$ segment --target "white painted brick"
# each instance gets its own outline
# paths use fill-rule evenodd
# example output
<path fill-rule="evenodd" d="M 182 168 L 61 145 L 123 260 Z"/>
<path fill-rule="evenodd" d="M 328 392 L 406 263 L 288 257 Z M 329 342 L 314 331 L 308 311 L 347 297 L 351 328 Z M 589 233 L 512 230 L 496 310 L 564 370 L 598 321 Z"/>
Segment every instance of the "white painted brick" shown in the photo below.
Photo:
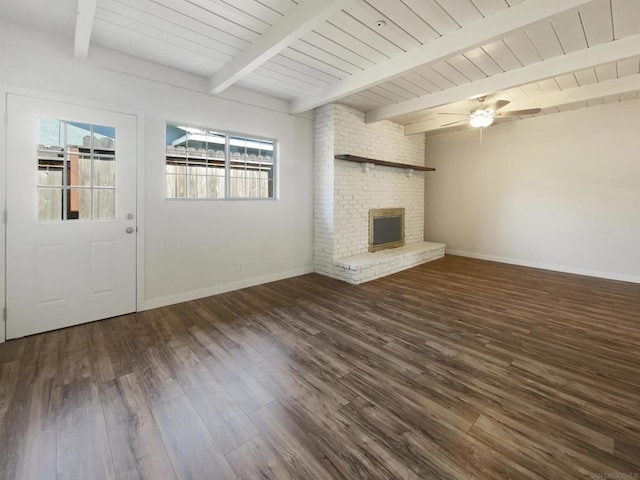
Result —
<path fill-rule="evenodd" d="M 316 264 L 316 271 L 354 283 L 366 280 L 373 276 L 383 276 L 388 269 L 397 269 L 421 259 L 421 255 L 412 255 L 413 260 L 406 260 L 406 256 L 385 260 L 386 268 L 378 267 L 358 272 L 357 278 L 345 274 L 345 270 L 335 266 L 341 258 L 368 252 L 369 208 L 405 207 L 405 234 L 406 244 L 423 241 L 424 217 L 424 172 L 415 172 L 408 177 L 404 169 L 376 166 L 365 173 L 361 165 L 343 161 L 334 161 L 334 154 L 349 154 L 414 165 L 425 165 L 425 135 L 405 136 L 402 125 L 387 121 L 366 125 L 364 121 L 364 113 L 341 104 L 331 104 L 317 108 L 315 114 L 314 220 L 315 228 L 314 257 Z"/>

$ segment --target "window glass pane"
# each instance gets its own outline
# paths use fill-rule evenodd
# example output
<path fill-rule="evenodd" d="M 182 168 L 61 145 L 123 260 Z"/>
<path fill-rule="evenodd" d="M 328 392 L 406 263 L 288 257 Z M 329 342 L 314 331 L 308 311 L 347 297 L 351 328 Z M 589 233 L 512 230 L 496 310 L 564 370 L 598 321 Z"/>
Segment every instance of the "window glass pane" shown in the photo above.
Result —
<path fill-rule="evenodd" d="M 38 189 L 38 219 L 42 221 L 53 220 L 95 219 L 115 218 L 115 153 L 116 131 L 113 127 L 45 118 L 38 118 L 38 148 L 37 152 L 38 176 L 38 186 L 60 186 L 60 189 Z M 95 187 L 113 187 L 106 193 L 95 191 Z M 100 203 L 94 206 L 92 199 Z"/>
<path fill-rule="evenodd" d="M 189 175 L 187 178 L 187 198 L 206 198 L 206 185 L 207 177 L 204 175 Z"/>
<path fill-rule="evenodd" d="M 37 217 L 38 221 L 58 221 L 62 220 L 63 203 L 62 200 L 62 189 L 58 188 L 37 188 L 38 202 L 37 201 L 38 208 Z"/>
<path fill-rule="evenodd" d="M 82 186 L 91 187 L 91 173 L 92 163 L 91 154 L 87 152 L 82 152 L 76 147 L 69 147 L 65 165 L 68 184 L 72 186 Z"/>
<path fill-rule="evenodd" d="M 244 197 L 245 189 L 244 172 L 236 168 L 232 168 L 230 172 L 230 193 L 231 197 Z"/>
<path fill-rule="evenodd" d="M 231 149 L 230 162 L 231 176 L 234 180 L 230 191 L 232 197 L 243 198 L 268 198 L 273 197 L 273 190 L 271 186 L 273 181 L 274 157 L 274 142 L 244 137 L 235 136 L 230 138 Z"/>
<path fill-rule="evenodd" d="M 63 158 L 63 148 L 58 146 L 51 147 L 40 144 L 38 147 L 38 169 L 39 173 L 38 178 L 38 185 L 63 185 L 63 167 L 64 163 Z"/>
<path fill-rule="evenodd" d="M 89 188 L 85 189 L 74 188 L 66 190 L 67 198 L 67 220 L 88 220 L 92 218 L 91 197 L 91 189 Z"/>
<path fill-rule="evenodd" d="M 223 199 L 225 196 L 225 168 L 208 168 L 207 187 L 207 198 L 216 198 Z"/>
<path fill-rule="evenodd" d="M 196 166 L 190 165 L 186 168 L 188 176 L 206 176 L 207 172 L 207 168 L 203 166 Z"/>
<path fill-rule="evenodd" d="M 273 197 L 274 195 L 274 183 L 272 179 L 270 179 L 266 181 L 265 180 L 264 185 L 268 192 L 268 197 Z"/>
<path fill-rule="evenodd" d="M 207 165 L 211 168 L 225 168 L 225 152 L 217 142 L 209 147 L 214 149 L 207 150 Z"/>
<path fill-rule="evenodd" d="M 111 189 L 93 189 L 93 219 L 115 219 L 115 190 Z"/>
<path fill-rule="evenodd" d="M 177 196 L 176 176 L 170 173 L 166 173 L 166 185 L 165 198 L 176 198 Z M 167 165 L 167 172 L 169 169 Z"/>
<path fill-rule="evenodd" d="M 93 125 L 94 138 L 93 145 L 93 149 L 99 153 L 112 153 L 115 151 L 116 141 L 116 130 L 114 127 L 97 125 Z"/>
<path fill-rule="evenodd" d="M 64 144 L 65 130 L 64 123 L 59 120 L 44 118 L 38 118 L 38 150 L 37 154 L 38 160 L 38 185 L 63 185 L 62 175 L 64 162 Z M 47 215 L 43 215 L 42 220 L 47 220 Z M 39 213 L 38 218 L 42 218 Z M 60 220 L 61 217 L 55 219 Z"/>
<path fill-rule="evenodd" d="M 65 144 L 66 126 L 65 122 L 56 119 L 46 118 L 38 118 L 38 144 L 48 148 L 55 147 L 59 150 L 61 150 Z"/>
<path fill-rule="evenodd" d="M 62 177 L 63 175 L 62 168 L 55 166 L 48 165 L 44 164 L 40 164 L 38 172 L 38 185 L 45 186 L 62 186 Z"/>
<path fill-rule="evenodd" d="M 226 134 L 201 128 L 172 125 L 167 125 L 166 136 L 166 198 L 225 198 L 225 164 Z M 184 174 L 184 178 L 180 179 L 179 174 Z"/>
<path fill-rule="evenodd" d="M 225 179 L 217 177 L 209 177 L 208 190 L 208 198 L 214 198 L 223 199 L 225 196 Z"/>
<path fill-rule="evenodd" d="M 91 147 L 91 125 L 82 123 L 72 122 L 66 122 L 66 146 L 69 150 L 76 151 L 84 150 L 86 153 Z"/>
<path fill-rule="evenodd" d="M 226 198 L 226 182 L 229 181 L 228 192 L 230 198 L 273 198 L 275 154 L 275 142 L 237 135 L 228 135 L 221 132 L 200 128 L 167 124 L 166 133 L 166 198 Z M 184 174 L 184 179 L 179 178 L 179 174 Z"/>
<path fill-rule="evenodd" d="M 94 156 L 93 163 L 93 186 L 101 186 L 103 187 L 108 186 L 115 187 L 115 157 L 112 155 L 102 155 L 98 154 Z"/>
<path fill-rule="evenodd" d="M 167 183 L 167 198 L 186 198 L 186 174 L 180 174 L 176 175 L 167 173 L 166 177 Z"/>

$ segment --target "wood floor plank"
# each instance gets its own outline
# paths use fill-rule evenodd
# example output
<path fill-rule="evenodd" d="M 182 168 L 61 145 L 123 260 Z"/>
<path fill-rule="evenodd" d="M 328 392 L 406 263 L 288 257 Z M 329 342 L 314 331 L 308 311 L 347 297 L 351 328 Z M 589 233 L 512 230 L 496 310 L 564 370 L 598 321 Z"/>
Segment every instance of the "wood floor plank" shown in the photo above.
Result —
<path fill-rule="evenodd" d="M 23 385 L 18 388 L 13 398 L 14 402 L 6 412 L 4 428 L 2 431 L 3 447 L 0 451 L 0 463 L 3 473 L 2 478 L 38 480 L 56 479 L 57 419 L 60 406 L 60 391 L 54 379 L 45 379 L 28 385 Z"/>
<path fill-rule="evenodd" d="M 339 412 L 332 414 L 317 415 L 317 411 L 306 409 L 301 409 L 297 402 L 289 402 L 286 407 L 306 430 L 315 432 L 320 441 L 319 453 L 330 459 L 333 464 L 338 466 L 343 476 L 347 478 L 385 479 L 392 480 L 398 479 L 417 480 L 421 478 L 387 448 L 367 433 L 368 429 L 354 424 Z"/>
<path fill-rule="evenodd" d="M 93 323 L 89 331 L 88 345 L 90 360 L 90 365 L 92 369 L 92 378 L 98 383 L 114 380 L 116 377 L 110 354 L 111 347 L 108 343 L 104 330 L 100 323 Z"/>
<path fill-rule="evenodd" d="M 233 470 L 188 399 L 184 395 L 172 399 L 155 406 L 152 410 L 153 416 L 158 427 L 164 444 L 176 473 L 179 479 L 206 480 L 213 478 L 224 480 L 237 478 Z"/>
<path fill-rule="evenodd" d="M 205 364 L 218 383 L 222 385 L 231 398 L 237 403 L 244 412 L 248 414 L 272 402 L 273 398 L 254 378 L 249 375 L 242 365 L 237 363 L 232 355 L 231 355 L 223 348 L 216 344 L 209 344 L 204 347 L 210 355 L 206 360 Z"/>
<path fill-rule="evenodd" d="M 340 414 L 344 416 L 346 420 L 368 431 L 370 435 L 385 445 L 406 465 L 410 466 L 419 477 L 424 478 L 462 479 L 470 476 L 473 449 L 463 442 L 464 435 L 454 430 L 446 429 L 438 431 L 432 430 L 429 424 L 417 425 L 415 421 L 420 418 L 412 418 L 407 422 L 387 409 L 365 399 L 356 399 L 341 410 Z M 427 427 L 421 431 L 422 426 Z"/>
<path fill-rule="evenodd" d="M 484 443 L 489 447 L 500 452 L 531 471 L 535 471 L 546 478 L 569 478 L 578 479 L 583 478 L 587 472 L 608 472 L 613 471 L 613 467 L 594 461 L 589 456 L 576 455 L 571 451 L 559 447 L 556 443 L 546 444 L 538 440 L 531 442 L 523 433 L 512 429 L 500 422 L 483 415 L 481 415 L 469 433 L 470 435 Z M 494 441 L 499 438 L 499 442 Z"/>
<path fill-rule="evenodd" d="M 0 364 L 8 363 L 9 362 L 20 361 L 25 348 L 28 343 L 32 343 L 32 340 L 25 338 L 21 338 L 8 342 L 0 343 Z"/>
<path fill-rule="evenodd" d="M 116 380 L 104 382 L 100 385 L 100 395 L 104 411 L 109 441 L 115 467 L 116 477 L 124 479 L 169 479 L 177 478 L 161 439 L 139 380 L 133 372 Z"/>
<path fill-rule="evenodd" d="M 314 432 L 305 431 L 302 425 L 298 424 L 279 403 L 274 402 L 252 413 L 250 417 L 259 429 L 262 435 L 275 451 L 277 451 L 285 463 L 286 468 L 294 478 L 316 479 L 329 478 L 342 478 L 339 472 L 326 458 L 315 454 L 317 445 L 314 436 Z"/>
<path fill-rule="evenodd" d="M 64 336 L 63 331 L 55 331 L 45 335 L 37 335 L 32 337 L 32 341 L 27 342 L 22 355 L 21 364 L 21 377 L 23 382 L 28 383 L 32 383 L 55 378 L 58 372 L 58 365 L 59 353 L 61 346 L 61 340 Z"/>
<path fill-rule="evenodd" d="M 83 379 L 61 386 L 60 406 L 57 418 L 57 473 L 56 478 L 60 480 L 84 478 L 99 480 L 116 478 L 115 471 L 106 429 L 105 420 L 96 384 L 88 379 Z"/>
<path fill-rule="evenodd" d="M 140 352 L 144 352 L 149 345 L 149 338 L 152 334 L 150 329 L 141 332 L 140 329 L 135 329 L 136 317 L 132 315 L 127 315 L 100 322 L 94 325 L 101 330 L 104 336 L 105 342 L 108 347 L 107 353 L 109 358 L 109 362 L 113 371 L 115 378 L 132 373 L 140 361 Z M 97 365 L 94 369 L 98 369 Z"/>
<path fill-rule="evenodd" d="M 251 480 L 259 478 L 265 480 L 297 480 L 298 477 L 293 476 L 287 468 L 284 461 L 280 457 L 273 447 L 267 443 L 261 435 L 257 435 L 227 454 L 226 456 L 236 473 L 241 480 Z"/>
<path fill-rule="evenodd" d="M 188 348 L 184 346 L 173 348 L 175 363 L 174 370 L 177 378 L 187 396 L 223 453 L 230 452 L 259 433 L 247 415 L 226 391 L 225 385 L 219 383 L 203 362 Z"/>
<path fill-rule="evenodd" d="M 57 332 L 61 338 L 58 349 L 58 370 L 56 374 L 59 383 L 66 384 L 89 378 L 93 375 L 91 364 L 90 353 L 90 328 L 79 327 L 77 326 L 64 329 Z"/>
<path fill-rule="evenodd" d="M 5 414 L 14 400 L 14 396 L 16 395 L 16 389 L 19 378 L 19 369 L 20 365 L 18 360 L 13 361 L 0 364 L 0 435 L 3 428 L 3 422 Z"/>
<path fill-rule="evenodd" d="M 182 396 L 184 393 L 172 370 L 170 349 L 167 347 L 157 346 L 153 346 L 140 353 L 134 370 L 140 380 L 141 385 L 144 389 L 147 400 L 151 405 L 157 405 L 169 400 Z"/>

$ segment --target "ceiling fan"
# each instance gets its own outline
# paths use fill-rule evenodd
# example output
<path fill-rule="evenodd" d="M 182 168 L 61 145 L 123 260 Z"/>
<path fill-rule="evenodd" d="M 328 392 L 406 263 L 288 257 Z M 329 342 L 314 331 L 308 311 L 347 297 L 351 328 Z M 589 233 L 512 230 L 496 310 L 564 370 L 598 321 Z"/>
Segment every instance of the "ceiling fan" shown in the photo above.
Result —
<path fill-rule="evenodd" d="M 469 114 L 453 113 L 439 113 L 442 115 L 448 115 L 469 116 L 466 119 L 444 124 L 440 127 L 446 127 L 469 122 L 470 127 L 478 128 L 482 128 L 490 126 L 496 118 L 511 116 L 528 115 L 539 113 L 542 109 L 538 108 L 501 112 L 497 112 L 512 102 L 505 100 L 498 100 L 492 104 L 485 106 L 485 101 L 489 98 L 489 94 L 484 96 L 476 97 L 480 104 L 479 107 L 473 108 Z"/>

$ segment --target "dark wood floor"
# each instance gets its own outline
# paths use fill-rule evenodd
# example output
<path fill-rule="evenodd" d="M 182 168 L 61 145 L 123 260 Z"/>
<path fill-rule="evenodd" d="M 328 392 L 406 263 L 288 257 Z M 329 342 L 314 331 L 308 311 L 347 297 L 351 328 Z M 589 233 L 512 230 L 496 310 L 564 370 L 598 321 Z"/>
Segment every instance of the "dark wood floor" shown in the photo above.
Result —
<path fill-rule="evenodd" d="M 173 306 L 26 338 L 0 345 L 0 477 L 4 479 L 230 479 L 234 478 L 309 479 L 576 479 L 640 477 L 640 285 L 593 279 L 455 257 L 449 257 L 361 286 L 352 286 L 313 274 Z"/>

